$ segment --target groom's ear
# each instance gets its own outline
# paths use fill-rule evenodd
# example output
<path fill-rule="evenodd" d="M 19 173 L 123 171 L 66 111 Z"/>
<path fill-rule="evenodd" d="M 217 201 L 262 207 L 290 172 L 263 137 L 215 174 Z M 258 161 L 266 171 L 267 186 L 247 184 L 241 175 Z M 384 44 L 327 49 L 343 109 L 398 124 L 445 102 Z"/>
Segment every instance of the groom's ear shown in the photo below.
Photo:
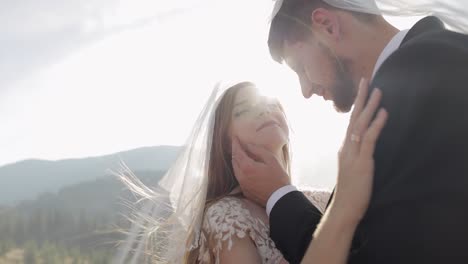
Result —
<path fill-rule="evenodd" d="M 339 20 L 336 12 L 334 12 L 325 8 L 317 8 L 312 12 L 311 17 L 311 22 L 312 30 L 315 34 L 325 38 L 329 40 L 333 40 L 335 41 L 339 39 L 340 35 L 340 29 Z"/>

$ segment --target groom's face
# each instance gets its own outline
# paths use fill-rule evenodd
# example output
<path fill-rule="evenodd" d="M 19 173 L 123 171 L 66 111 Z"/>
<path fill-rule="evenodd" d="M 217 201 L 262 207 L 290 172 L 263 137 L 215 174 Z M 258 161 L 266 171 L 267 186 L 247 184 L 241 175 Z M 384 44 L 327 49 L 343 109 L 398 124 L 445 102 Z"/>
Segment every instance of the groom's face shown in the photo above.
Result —
<path fill-rule="evenodd" d="M 330 100 L 334 102 L 335 109 L 340 112 L 348 112 L 351 108 L 353 104 L 355 96 L 355 89 L 349 69 L 349 64 L 347 60 L 334 54 L 331 49 L 327 47 L 321 42 L 316 40 L 312 37 L 305 40 L 285 45 L 284 54 L 288 65 L 297 75 L 299 79 L 303 96 L 308 99 L 314 94 L 322 97 L 326 100 Z"/>

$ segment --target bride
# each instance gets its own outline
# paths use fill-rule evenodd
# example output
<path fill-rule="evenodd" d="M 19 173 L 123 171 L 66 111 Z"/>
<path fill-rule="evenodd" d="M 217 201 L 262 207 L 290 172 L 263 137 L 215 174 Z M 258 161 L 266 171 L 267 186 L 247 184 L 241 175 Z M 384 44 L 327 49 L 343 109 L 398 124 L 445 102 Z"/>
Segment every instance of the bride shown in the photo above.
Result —
<path fill-rule="evenodd" d="M 145 186 L 128 169 L 122 173 L 120 178 L 133 192 L 141 198 L 131 217 L 133 223 L 127 239 L 119 250 L 114 262 L 120 263 L 287 263 L 270 238 L 268 217 L 264 208 L 244 198 L 234 174 L 232 159 L 232 142 L 234 138 L 243 143 L 256 145 L 274 154 L 286 171 L 290 172 L 289 130 L 282 106 L 276 99 L 266 97 L 260 94 L 252 82 L 240 82 L 221 93 L 219 88 L 215 89 L 199 117 L 188 140 L 175 163 L 156 187 Z M 305 195 L 318 210 L 317 213 L 323 214 L 330 196 L 330 192 L 318 190 L 305 190 Z M 328 252 L 316 252 L 325 257 L 330 254 L 347 254 L 348 248 L 343 248 Z M 354 157 L 348 157 L 345 144 L 341 152 L 340 160 L 352 161 Z M 347 184 L 352 187 L 351 175 L 345 175 Z M 374 121 L 381 127 L 385 121 L 382 117 Z M 372 164 L 367 164 L 363 170 L 371 169 Z M 352 164 L 357 162 L 342 162 L 340 164 Z M 372 156 L 359 158 L 371 160 Z M 374 134 L 378 134 L 381 130 L 376 130 Z M 346 167 L 339 170 L 346 172 Z M 375 112 L 375 108 L 368 111 Z"/>

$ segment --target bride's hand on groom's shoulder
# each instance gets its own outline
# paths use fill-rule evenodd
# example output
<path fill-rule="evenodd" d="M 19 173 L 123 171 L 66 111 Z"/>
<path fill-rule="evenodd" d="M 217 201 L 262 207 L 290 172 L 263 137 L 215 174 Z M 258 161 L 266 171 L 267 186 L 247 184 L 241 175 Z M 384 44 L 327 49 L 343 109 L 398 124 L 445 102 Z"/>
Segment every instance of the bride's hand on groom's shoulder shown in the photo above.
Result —
<path fill-rule="evenodd" d="M 371 196 L 374 172 L 374 158 L 373 158 L 376 142 L 386 122 L 388 114 L 383 108 L 378 110 L 382 96 L 382 92 L 375 88 L 367 101 L 369 84 L 366 80 L 362 80 L 359 86 L 359 90 L 349 124 L 347 131 L 345 140 L 339 154 L 339 169 L 335 197 L 333 202 L 333 206 L 342 211 L 339 215 L 344 215 L 357 224 L 364 215 L 368 207 Z M 377 116 L 375 114 L 378 109 Z"/>
<path fill-rule="evenodd" d="M 290 178 L 287 172 L 272 152 L 263 147 L 251 144 L 242 144 L 238 138 L 233 138 L 232 147 L 232 163 L 235 176 L 238 180 L 243 193 L 248 199 L 264 207 L 272 194 L 281 187 L 291 184 Z"/>

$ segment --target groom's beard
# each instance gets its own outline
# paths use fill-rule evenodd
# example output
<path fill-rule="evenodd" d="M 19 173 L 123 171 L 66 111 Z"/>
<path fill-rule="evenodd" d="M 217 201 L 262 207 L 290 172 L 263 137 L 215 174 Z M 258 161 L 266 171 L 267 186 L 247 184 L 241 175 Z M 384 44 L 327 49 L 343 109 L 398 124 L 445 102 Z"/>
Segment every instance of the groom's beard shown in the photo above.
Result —
<path fill-rule="evenodd" d="M 329 60 L 333 63 L 335 82 L 329 89 L 330 89 L 336 111 L 341 112 L 349 112 L 353 104 L 356 95 L 352 78 L 350 71 L 350 64 L 349 60 L 341 57 L 336 56 L 328 47 L 321 43 L 319 44 L 323 52 L 327 55 Z"/>
<path fill-rule="evenodd" d="M 354 84 L 350 73 L 348 64 L 345 59 L 340 58 L 336 58 L 334 67 L 335 69 L 335 81 L 334 86 L 330 87 L 333 95 L 333 100 L 335 109 L 339 112 L 349 112 L 354 102 L 356 94 Z"/>

